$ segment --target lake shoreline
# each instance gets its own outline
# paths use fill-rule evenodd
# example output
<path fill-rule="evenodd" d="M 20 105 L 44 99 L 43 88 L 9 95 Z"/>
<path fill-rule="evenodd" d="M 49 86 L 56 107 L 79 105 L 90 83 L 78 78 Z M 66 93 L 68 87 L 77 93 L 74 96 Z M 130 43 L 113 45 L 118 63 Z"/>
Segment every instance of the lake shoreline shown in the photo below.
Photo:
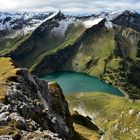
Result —
<path fill-rule="evenodd" d="M 41 79 L 49 81 L 54 81 L 58 83 L 61 87 L 65 95 L 80 92 L 103 92 L 114 95 L 120 96 L 124 96 L 124 93 L 120 90 L 118 88 L 111 86 L 113 85 L 108 84 L 104 81 L 101 80 L 96 77 L 89 75 L 85 73 L 69 71 L 64 71 L 60 72 L 57 72 L 45 75 L 46 76 L 41 77 Z"/>

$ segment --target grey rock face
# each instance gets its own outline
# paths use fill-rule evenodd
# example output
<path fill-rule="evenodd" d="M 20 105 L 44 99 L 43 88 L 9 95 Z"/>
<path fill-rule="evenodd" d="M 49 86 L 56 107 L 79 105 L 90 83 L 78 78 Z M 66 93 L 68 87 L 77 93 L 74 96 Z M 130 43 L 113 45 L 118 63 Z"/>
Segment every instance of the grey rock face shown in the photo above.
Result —
<path fill-rule="evenodd" d="M 74 130 L 73 129 L 71 118 L 68 108 L 68 105 L 65 99 L 61 89 L 57 83 L 48 83 L 45 81 L 38 79 L 37 77 L 30 74 L 28 72 L 26 69 L 19 69 L 21 70 L 17 71 L 17 75 L 18 76 L 9 78 L 10 81 L 8 83 L 8 88 L 6 92 L 6 98 L 4 102 L 0 102 L 0 125 L 4 127 L 14 121 L 14 129 L 18 130 L 20 133 L 21 138 L 25 138 L 29 136 L 27 135 L 34 135 L 35 139 L 41 138 L 42 139 L 47 139 L 44 137 L 50 137 L 50 139 L 56 139 L 56 140 L 60 138 L 66 140 L 72 139 Z M 10 134 L 8 135 L 9 139 L 10 139 L 14 138 Z M 8 136 L 1 136 L 1 139 L 6 139 L 4 138 Z"/>

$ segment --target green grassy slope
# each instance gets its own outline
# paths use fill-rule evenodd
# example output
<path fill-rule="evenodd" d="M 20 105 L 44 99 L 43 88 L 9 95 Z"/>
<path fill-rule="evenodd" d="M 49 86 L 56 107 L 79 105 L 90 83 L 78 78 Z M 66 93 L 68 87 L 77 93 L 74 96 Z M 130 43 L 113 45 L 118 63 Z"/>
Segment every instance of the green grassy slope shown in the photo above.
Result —
<path fill-rule="evenodd" d="M 12 53 L 11 51 L 11 55 L 15 62 L 20 66 L 25 67 L 29 69 L 35 65 L 36 65 L 41 62 L 42 59 L 49 53 L 54 52 L 54 54 L 56 49 L 57 51 L 57 48 L 62 48 L 66 46 L 67 44 L 71 44 L 72 43 L 82 34 L 85 29 L 82 25 L 76 25 L 78 26 L 72 25 L 68 28 L 68 29 L 65 34 L 66 34 L 65 37 L 61 36 L 56 36 L 58 35 L 50 34 L 52 33 L 48 31 L 51 29 L 47 29 L 46 31 L 35 30 L 31 36 L 19 46 L 17 50 L 14 52 Z M 49 27 L 50 26 L 46 27 L 49 28 Z M 77 30 L 77 32 L 74 31 Z M 45 26 L 47 26 L 46 24 Z M 53 24 L 52 25 L 53 27 Z"/>
<path fill-rule="evenodd" d="M 139 120 L 140 122 L 140 101 L 133 102 L 123 97 L 113 96 L 108 94 L 98 93 L 88 93 L 84 94 L 81 93 L 77 94 L 73 94 L 66 97 L 68 101 L 70 109 L 72 114 L 74 113 L 74 110 L 78 111 L 79 113 L 83 115 L 88 116 L 101 128 L 105 130 L 104 139 L 107 140 L 112 140 L 117 139 L 122 140 L 135 139 L 139 139 L 140 137 L 139 133 L 140 129 Z"/>
<path fill-rule="evenodd" d="M 52 56 L 58 53 L 59 55 L 59 51 L 61 54 L 61 51 L 64 52 L 62 51 L 74 45 L 75 42 L 81 37 L 85 30 L 86 30 L 84 26 L 80 24 L 81 25 L 77 25 L 73 24 L 69 26 L 65 34 L 65 38 L 63 42 L 57 46 L 56 44 L 55 48 L 50 49 L 50 50 L 45 52 L 41 54 L 35 62 L 33 66 L 30 69 L 31 73 L 32 72 L 37 70 L 37 72 L 39 68 L 40 69 L 39 67 L 41 67 L 43 63 L 47 61 L 47 58 L 49 58 L 49 56 Z M 60 60 L 59 60 L 56 58 L 60 63 L 62 61 Z M 63 55 L 68 55 L 67 52 Z M 60 56 L 59 59 L 61 59 Z M 49 66 L 48 69 L 50 69 Z M 63 64 L 63 59 L 62 62 Z M 42 73 L 43 75 L 43 70 Z M 53 63 L 55 63 L 54 61 Z M 62 55 L 61 56 L 62 58 Z M 57 61 L 56 62 L 57 64 Z"/>
<path fill-rule="evenodd" d="M 48 71 L 50 71 L 48 69 L 50 69 L 53 71 L 56 71 L 55 67 L 49 67 L 47 68 L 47 66 L 50 66 L 52 62 L 52 59 L 55 64 L 56 65 L 60 65 L 60 63 L 64 64 L 64 59 L 67 63 L 59 69 L 61 70 L 65 70 L 65 69 L 77 71 L 83 71 L 83 69 L 86 69 L 86 63 L 87 63 L 92 59 L 96 59 L 101 58 L 98 55 L 103 47 L 104 48 L 106 49 L 105 45 L 101 48 L 100 47 L 98 44 L 102 41 L 104 35 L 105 38 L 106 34 L 106 31 L 109 35 L 110 34 L 108 30 L 104 28 L 103 25 L 105 23 L 101 23 L 101 25 L 97 25 L 97 30 L 96 28 L 90 29 L 85 30 L 83 27 L 77 30 L 72 36 L 70 31 L 68 38 L 64 42 L 63 44 L 62 44 L 57 48 L 46 53 L 39 63 L 35 63 L 37 64 L 32 68 L 32 70 L 35 74 L 36 72 L 45 74 L 45 70 Z M 109 57 L 107 56 L 108 52 L 106 52 L 102 51 L 105 53 L 101 54 L 101 57 Z M 112 48 L 112 45 L 108 45 L 108 49 Z M 98 52 L 98 53 L 95 57 L 95 50 L 97 54 L 97 50 Z M 70 29 L 73 31 L 75 31 L 75 30 L 76 29 Z M 80 59 L 77 58 L 79 55 Z M 104 34 L 102 37 L 102 33 L 104 33 Z M 92 58 L 92 54 L 93 56 L 94 58 Z M 55 58 L 58 57 L 59 59 Z M 103 32 L 102 29 L 102 27 L 103 28 Z M 62 57 L 62 62 L 61 60 Z M 77 60 L 78 62 L 75 61 Z M 80 31 L 80 35 L 79 33 Z M 97 35 L 98 33 L 98 37 Z M 99 42 L 98 40 L 99 38 Z"/>
<path fill-rule="evenodd" d="M 108 30 L 104 28 L 101 28 L 103 29 L 98 31 L 90 34 L 90 33 L 86 36 L 85 36 L 84 40 L 82 40 L 79 46 L 79 48 L 78 50 L 72 58 L 71 62 L 72 64 L 72 68 L 77 71 L 83 71 L 92 75 L 99 77 L 104 73 L 105 64 L 105 60 L 111 55 L 113 55 L 113 49 L 115 48 L 114 41 L 114 31 L 112 30 Z"/>
<path fill-rule="evenodd" d="M 31 33 L 24 36 L 24 35 L 15 36 L 17 37 L 14 38 L 8 38 L 4 37 L 0 38 L 0 55 L 4 55 L 10 53 L 12 51 L 13 51 L 19 47 L 17 46 L 19 46 L 30 37 Z"/>
<path fill-rule="evenodd" d="M 15 67 L 13 64 L 11 59 L 9 58 L 0 57 L 0 67 L 1 65 L 0 72 L 0 102 L 2 100 L 3 101 L 5 99 L 6 91 L 5 89 L 7 84 L 8 78 L 9 78 L 16 75 L 16 73 L 18 69 L 16 68 Z"/>
<path fill-rule="evenodd" d="M 82 29 L 82 34 L 79 34 L 79 30 L 80 32 L 82 28 L 74 29 L 77 30 L 79 35 L 76 38 L 77 32 L 71 35 L 71 32 L 67 32 L 67 38 L 61 45 L 54 49 L 44 53 L 40 56 L 32 67 L 31 72 L 40 76 L 41 76 L 47 73 L 66 70 L 71 71 L 84 72 L 102 79 L 111 84 L 122 89 L 127 93 L 128 93 L 131 98 L 140 98 L 140 86 L 138 82 L 140 78 L 139 71 L 139 65 L 140 61 L 138 53 L 138 43 L 140 39 L 140 33 L 132 29 L 123 27 L 116 27 L 113 29 L 109 29 L 105 28 L 102 21 L 100 24 L 90 29 L 86 29 L 84 33 Z M 74 30 L 71 26 L 68 31 L 72 31 Z"/>

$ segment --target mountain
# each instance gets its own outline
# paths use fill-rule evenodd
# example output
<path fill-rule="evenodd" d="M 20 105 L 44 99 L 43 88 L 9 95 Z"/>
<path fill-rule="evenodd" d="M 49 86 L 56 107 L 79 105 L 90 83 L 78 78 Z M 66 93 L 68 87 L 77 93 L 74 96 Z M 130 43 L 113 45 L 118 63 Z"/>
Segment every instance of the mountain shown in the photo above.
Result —
<path fill-rule="evenodd" d="M 112 22 L 115 24 L 131 28 L 139 32 L 140 32 L 140 25 L 139 27 L 140 23 L 140 14 L 135 12 L 127 11 L 124 12 L 116 17 Z"/>
<path fill-rule="evenodd" d="M 19 39 L 14 38 L 14 39 L 2 47 L 0 51 L 0 54 L 11 57 L 17 65 L 28 68 L 33 74 L 40 76 L 44 75 L 48 73 L 59 71 L 75 71 L 87 73 L 91 75 L 95 76 L 119 88 L 124 92 L 130 96 L 128 97 L 135 99 L 140 98 L 140 86 L 139 82 L 140 76 L 139 72 L 140 68 L 139 66 L 140 60 L 139 46 L 140 44 L 139 19 L 140 18 L 139 14 L 133 11 L 125 11 L 110 13 L 102 13 L 98 15 L 94 15 L 82 17 L 70 16 L 66 16 L 60 11 L 49 16 L 45 21 L 29 34 Z"/>
<path fill-rule="evenodd" d="M 45 13 L 38 13 L 40 14 L 32 13 L 14 13 L 0 12 L 0 51 L 4 54 L 9 51 L 16 48 L 19 44 L 28 38 L 32 32 L 34 30 L 42 23 L 46 20 L 45 19 L 51 14 Z"/>
<path fill-rule="evenodd" d="M 43 22 L 50 14 L 48 13 L 38 13 L 40 14 L 32 13 L 14 13 L 0 12 L 0 36 L 4 36 L 8 35 L 9 37 L 9 34 L 14 35 L 11 33 L 15 33 L 19 34 L 22 33 L 26 34 L 33 30 Z"/>
<path fill-rule="evenodd" d="M 62 92 L 62 90 L 58 84 L 53 82 L 49 83 L 45 81 L 39 79 L 35 76 L 31 75 L 26 69 L 17 68 L 15 66 L 10 58 L 0 58 L 0 65 L 3 67 L 0 70 L 0 139 L 3 140 L 8 139 L 6 140 L 32 139 L 61 140 L 71 140 L 75 134 L 73 126 L 71 116 L 68 109 L 68 105 Z"/>
<path fill-rule="evenodd" d="M 60 12 L 56 13 L 55 13 L 49 17 L 48 18 L 48 19 L 37 28 L 34 31 L 30 36 L 17 47 L 17 49 L 13 50 L 10 54 L 12 58 L 19 60 L 19 62 L 15 62 L 20 65 L 20 61 L 22 63 L 24 60 L 24 67 L 30 68 L 34 63 L 35 60 L 45 52 L 51 50 L 57 46 L 58 46 L 64 42 L 65 38 L 65 33 L 70 23 L 72 22 L 73 18 L 66 18 L 63 13 Z M 34 55 L 29 55 L 30 53 Z M 26 57 L 28 58 L 25 58 Z"/>

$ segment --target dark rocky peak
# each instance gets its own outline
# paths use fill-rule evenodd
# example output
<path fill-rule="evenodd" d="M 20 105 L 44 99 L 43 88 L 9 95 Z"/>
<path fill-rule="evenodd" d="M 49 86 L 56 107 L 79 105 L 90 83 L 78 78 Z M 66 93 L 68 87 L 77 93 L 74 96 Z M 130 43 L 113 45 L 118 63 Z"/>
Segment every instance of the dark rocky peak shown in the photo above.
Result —
<path fill-rule="evenodd" d="M 90 30 L 94 32 L 98 31 L 99 30 L 103 30 L 101 29 L 106 28 L 105 24 L 107 21 L 104 17 L 100 22 L 92 26 L 92 27 L 88 29 L 86 29 L 90 31 Z"/>
<path fill-rule="evenodd" d="M 140 14 L 138 14 L 138 13 L 134 11 L 129 11 L 127 10 L 125 11 L 117 17 L 116 16 L 115 20 L 121 18 L 124 20 L 130 20 L 135 19 L 133 20 L 140 19 Z"/>
<path fill-rule="evenodd" d="M 135 12 L 137 11 L 132 11 L 126 10 L 121 14 L 128 15 L 135 16 L 133 15 L 138 16 L 139 15 L 140 17 L 139 13 Z"/>
<path fill-rule="evenodd" d="M 65 15 L 60 11 L 57 12 L 52 14 L 47 18 L 46 19 L 40 26 L 36 28 L 36 29 L 33 33 L 33 35 L 40 37 L 44 37 L 45 34 L 47 34 L 47 35 L 51 33 L 51 30 L 55 28 L 55 27 L 59 27 L 59 22 L 62 20 L 66 19 Z"/>
<path fill-rule="evenodd" d="M 56 19 L 54 20 L 60 20 L 65 19 L 65 15 L 59 10 L 59 11 L 52 14 L 45 20 L 48 21 Z"/>
<path fill-rule="evenodd" d="M 10 16 L 8 17 L 7 17 L 3 20 L 3 24 L 4 24 L 12 19 Z"/>
<path fill-rule="evenodd" d="M 72 16 L 74 17 L 78 20 L 86 20 L 93 17 L 93 18 L 98 16 L 94 15 L 85 15 L 83 16 Z"/>
<path fill-rule="evenodd" d="M 60 9 L 57 15 L 58 18 L 64 18 L 65 16 Z"/>
<path fill-rule="evenodd" d="M 102 19 L 98 24 L 94 25 L 90 28 L 89 28 L 86 30 L 81 38 L 81 41 L 85 39 L 86 36 L 93 35 L 95 33 L 96 33 L 104 28 L 107 28 L 105 27 L 106 19 Z"/>
<path fill-rule="evenodd" d="M 102 12 L 98 15 L 96 16 L 103 16 L 104 17 L 108 16 L 109 13 L 105 12 Z"/>
<path fill-rule="evenodd" d="M 140 14 L 134 11 L 135 12 L 131 11 L 125 11 L 119 15 L 113 20 L 112 21 L 113 23 L 119 25 L 132 28 L 133 29 L 140 32 Z"/>

